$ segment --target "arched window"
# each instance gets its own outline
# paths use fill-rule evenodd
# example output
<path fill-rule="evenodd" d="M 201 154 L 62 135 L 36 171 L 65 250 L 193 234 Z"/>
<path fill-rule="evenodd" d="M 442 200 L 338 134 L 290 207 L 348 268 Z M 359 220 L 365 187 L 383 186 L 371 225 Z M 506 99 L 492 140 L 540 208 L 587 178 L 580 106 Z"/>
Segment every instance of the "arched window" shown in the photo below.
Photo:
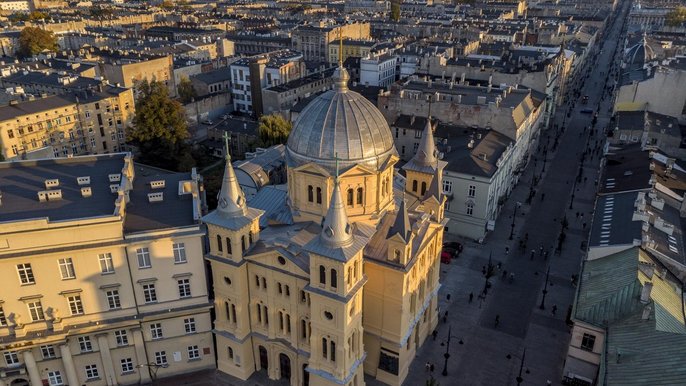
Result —
<path fill-rule="evenodd" d="M 421 195 L 424 195 L 426 192 L 426 182 L 422 182 L 421 187 Z"/>
<path fill-rule="evenodd" d="M 253 241 L 253 232 L 251 231 L 250 230 L 248 235 L 249 237 L 249 244 L 247 245 L 252 245 Z"/>
<path fill-rule="evenodd" d="M 242 236 L 241 237 L 241 242 L 242 252 L 246 252 L 244 251 L 247 249 L 245 237 L 244 235 Z"/>
<path fill-rule="evenodd" d="M 418 183 L 417 180 L 413 180 L 412 185 L 412 190 L 413 192 L 417 192 Z"/>
<path fill-rule="evenodd" d="M 313 202 L 313 187 L 314 186 L 310 185 L 308 187 L 308 200 L 309 202 Z"/>
<path fill-rule="evenodd" d="M 347 204 L 348 206 L 352 206 L 353 204 L 354 194 L 353 189 L 348 189 L 347 192 Z"/>
<path fill-rule="evenodd" d="M 229 237 L 226 237 L 225 242 L 226 240 L 226 244 L 227 254 L 232 254 L 232 248 L 231 241 Z"/>
<path fill-rule="evenodd" d="M 301 319 L 301 338 L 303 339 L 307 339 L 307 323 L 305 319 Z"/>
<path fill-rule="evenodd" d="M 335 351 L 336 353 L 336 346 L 334 341 L 332 340 L 330 343 L 331 348 L 330 353 L 330 360 L 334 362 L 335 362 L 336 358 Z"/>
<path fill-rule="evenodd" d="M 220 253 L 221 252 L 223 251 L 222 240 L 221 236 L 219 235 L 216 236 L 217 240 L 217 249 Z"/>
<path fill-rule="evenodd" d="M 327 358 L 328 343 L 326 338 L 324 336 L 322 339 L 322 354 L 323 358 Z"/>
<path fill-rule="evenodd" d="M 335 269 L 331 269 L 330 273 L 331 279 L 331 287 L 333 288 L 337 288 L 337 272 Z"/>
<path fill-rule="evenodd" d="M 229 359 L 234 359 L 234 353 L 232 348 L 230 347 L 228 347 L 228 353 Z"/>
<path fill-rule="evenodd" d="M 362 205 L 363 204 L 363 200 L 364 192 L 363 187 L 362 189 L 361 187 L 357 189 L 357 203 L 358 205 Z"/>
<path fill-rule="evenodd" d="M 324 266 L 322 265 L 320 265 L 319 269 L 319 273 L 320 279 L 319 279 L 321 284 L 326 284 L 326 270 Z"/>
<path fill-rule="evenodd" d="M 321 204 L 322 202 L 322 191 L 321 187 L 317 187 L 316 192 L 316 200 L 317 204 Z"/>

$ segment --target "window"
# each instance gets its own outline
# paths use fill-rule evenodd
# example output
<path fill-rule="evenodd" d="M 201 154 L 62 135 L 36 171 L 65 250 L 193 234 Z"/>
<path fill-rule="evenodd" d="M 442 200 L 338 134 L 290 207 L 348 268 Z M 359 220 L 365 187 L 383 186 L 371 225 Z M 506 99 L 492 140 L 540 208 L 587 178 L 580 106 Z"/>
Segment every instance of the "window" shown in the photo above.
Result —
<path fill-rule="evenodd" d="M 8 351 L 4 353 L 4 355 L 5 361 L 8 366 L 11 366 L 19 364 L 19 360 L 18 355 L 16 351 Z"/>
<path fill-rule="evenodd" d="M 150 255 L 149 250 L 146 246 L 142 248 L 138 248 L 136 251 L 137 256 L 138 260 L 138 267 L 141 268 L 150 268 L 151 266 Z"/>
<path fill-rule="evenodd" d="M 327 359 L 328 343 L 328 342 L 326 338 L 324 336 L 322 339 L 322 354 L 323 358 Z"/>
<path fill-rule="evenodd" d="M 131 373 L 135 370 L 134 369 L 133 363 L 131 358 L 123 358 L 125 359 L 121 359 L 121 370 L 122 374 Z"/>
<path fill-rule="evenodd" d="M 452 181 L 449 181 L 444 179 L 443 182 L 443 190 L 445 193 L 449 193 L 452 192 Z"/>
<path fill-rule="evenodd" d="M 71 315 L 80 315 L 84 313 L 82 302 L 80 295 L 73 295 L 75 296 L 70 296 L 67 298 Z"/>
<path fill-rule="evenodd" d="M 217 242 L 217 248 L 218 252 L 222 252 L 223 250 L 222 239 L 220 235 L 218 235 L 216 236 Z"/>
<path fill-rule="evenodd" d="M 348 189 L 347 192 L 347 204 L 348 206 L 352 206 L 354 202 L 353 203 L 354 197 L 354 193 L 353 189 Z"/>
<path fill-rule="evenodd" d="M 31 284 L 35 284 L 35 280 L 30 263 L 23 264 L 17 264 L 17 268 L 20 279 L 20 283 L 23 285 Z"/>
<path fill-rule="evenodd" d="M 581 349 L 588 351 L 593 351 L 595 343 L 595 339 L 596 339 L 595 335 L 588 334 L 584 333 L 583 336 L 581 345 Z"/>
<path fill-rule="evenodd" d="M 0 305 L 0 327 L 7 326 L 8 324 L 6 316 L 3 308 Z"/>
<path fill-rule="evenodd" d="M 110 310 L 114 309 L 118 309 L 121 308 L 120 298 L 118 290 L 111 290 L 106 292 L 106 294 L 108 305 Z"/>
<path fill-rule="evenodd" d="M 415 129 L 414 137 L 418 139 L 422 137 L 422 131 L 416 130 Z"/>
<path fill-rule="evenodd" d="M 314 200 L 313 186 L 312 185 L 308 185 L 308 200 L 309 202 L 313 202 Z"/>
<path fill-rule="evenodd" d="M 194 318 L 186 318 L 188 319 L 184 319 L 184 329 L 186 334 L 195 333 L 196 331 L 196 323 Z"/>
<path fill-rule="evenodd" d="M 185 247 L 185 243 L 174 243 L 173 246 L 174 261 L 176 264 L 185 263 L 187 262 Z"/>
<path fill-rule="evenodd" d="M 12 139 L 13 137 L 14 139 L 14 135 L 13 130 L 11 130 L 11 129 L 7 131 L 8 138 Z"/>
<path fill-rule="evenodd" d="M 27 305 L 31 318 L 32 321 L 39 321 L 44 319 L 44 315 L 41 302 L 38 299 L 37 301 L 29 302 L 28 301 Z"/>
<path fill-rule="evenodd" d="M 229 359 L 234 359 L 234 352 L 232 348 L 230 347 L 228 347 L 228 355 Z"/>
<path fill-rule="evenodd" d="M 200 359 L 199 349 L 197 345 L 192 345 L 194 346 L 188 346 L 187 348 L 189 361 L 190 360 Z"/>
<path fill-rule="evenodd" d="M 154 340 L 163 338 L 163 333 L 161 323 L 152 323 L 150 326 L 150 330 L 152 339 Z"/>
<path fill-rule="evenodd" d="M 59 268 L 62 280 L 69 279 L 75 279 L 75 273 L 72 258 L 64 258 L 58 260 Z"/>
<path fill-rule="evenodd" d="M 470 185 L 468 188 L 468 197 L 472 198 L 476 196 L 475 195 L 476 187 L 474 185 Z"/>
<path fill-rule="evenodd" d="M 231 255 L 232 253 L 232 248 L 231 239 L 228 237 L 226 237 L 226 244 L 227 254 Z"/>
<path fill-rule="evenodd" d="M 167 362 L 166 351 L 158 351 L 160 352 L 155 352 L 155 363 L 158 365 L 165 365 L 169 362 Z"/>
<path fill-rule="evenodd" d="M 145 303 L 150 303 L 155 302 L 157 301 L 155 285 L 153 284 L 145 284 L 143 285 L 144 297 Z"/>
<path fill-rule="evenodd" d="M 426 191 L 427 186 L 425 181 L 424 180 L 421 184 L 421 195 L 423 195 L 427 192 Z"/>
<path fill-rule="evenodd" d="M 398 375 L 399 371 L 399 362 L 398 353 L 386 349 L 382 347 L 380 351 L 379 363 L 378 368 L 386 372 L 396 375 Z"/>
<path fill-rule="evenodd" d="M 60 386 L 64 385 L 64 384 L 60 371 L 52 371 L 48 372 L 48 381 L 50 386 Z"/>
<path fill-rule="evenodd" d="M 472 216 L 473 215 L 474 203 L 470 202 L 469 201 L 466 205 L 466 214 L 470 216 Z"/>
<path fill-rule="evenodd" d="M 253 232 L 251 231 L 249 231 L 248 236 L 248 242 L 249 244 L 247 245 L 252 245 L 253 243 Z"/>
<path fill-rule="evenodd" d="M 101 271 L 101 273 L 105 274 L 106 273 L 113 273 L 114 271 L 113 262 L 111 253 L 104 253 L 98 255 L 99 262 Z"/>
<path fill-rule="evenodd" d="M 362 205 L 363 204 L 364 192 L 363 187 L 362 189 L 361 187 L 357 189 L 357 203 L 358 205 Z"/>
<path fill-rule="evenodd" d="M 337 288 L 337 272 L 335 269 L 331 269 L 330 274 L 331 283 L 330 284 L 332 288 Z"/>
<path fill-rule="evenodd" d="M 191 296 L 191 292 L 190 283 L 189 279 L 181 279 L 177 281 L 179 294 L 179 297 L 182 298 L 190 297 Z"/>
<path fill-rule="evenodd" d="M 418 186 L 418 182 L 417 180 L 413 180 L 412 183 L 412 190 L 413 192 L 417 192 Z"/>
<path fill-rule="evenodd" d="M 82 352 L 83 353 L 92 351 L 92 344 L 89 336 L 80 336 L 82 337 L 78 337 L 78 341 L 81 353 Z"/>
<path fill-rule="evenodd" d="M 114 333 L 117 346 L 124 346 L 128 345 L 128 338 L 127 331 L 125 330 L 116 330 Z"/>
<path fill-rule="evenodd" d="M 319 277 L 320 284 L 326 284 L 326 270 L 324 266 L 322 265 L 320 265 L 319 270 Z"/>
<path fill-rule="evenodd" d="M 322 191 L 321 187 L 317 187 L 316 190 L 316 200 L 317 204 L 322 204 Z"/>
<path fill-rule="evenodd" d="M 331 341 L 330 344 L 331 347 L 330 352 L 330 360 L 334 362 L 336 361 L 336 345 L 334 341 Z"/>

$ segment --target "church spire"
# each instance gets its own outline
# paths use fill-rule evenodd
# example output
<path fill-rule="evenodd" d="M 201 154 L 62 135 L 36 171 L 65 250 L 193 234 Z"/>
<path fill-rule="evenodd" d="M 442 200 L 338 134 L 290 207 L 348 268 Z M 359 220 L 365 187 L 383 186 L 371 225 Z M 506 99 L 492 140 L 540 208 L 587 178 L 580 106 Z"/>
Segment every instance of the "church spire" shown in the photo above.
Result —
<path fill-rule="evenodd" d="M 336 154 L 336 171 L 334 179 L 334 188 L 328 210 L 322 225 L 322 232 L 320 236 L 321 241 L 327 246 L 333 248 L 349 246 L 353 241 L 352 227 L 349 223 L 342 196 L 338 176 L 338 158 Z"/>
<path fill-rule="evenodd" d="M 407 243 L 411 229 L 404 193 L 394 222 L 388 232 L 388 237 L 391 237 L 398 233 L 404 241 Z"/>
<path fill-rule="evenodd" d="M 433 166 L 436 162 L 436 156 L 435 154 L 436 150 L 431 121 L 431 100 L 429 100 L 429 111 L 423 137 L 420 142 L 418 149 L 414 157 L 415 162 L 423 166 Z"/>
<path fill-rule="evenodd" d="M 231 157 L 229 151 L 229 138 L 228 133 L 225 132 L 223 136 L 225 143 L 225 157 L 226 161 L 224 174 L 221 189 L 217 197 L 218 201 L 217 211 L 224 217 L 230 217 L 242 215 L 245 215 L 247 208 L 244 193 L 239 185 L 233 168 L 231 162 Z"/>

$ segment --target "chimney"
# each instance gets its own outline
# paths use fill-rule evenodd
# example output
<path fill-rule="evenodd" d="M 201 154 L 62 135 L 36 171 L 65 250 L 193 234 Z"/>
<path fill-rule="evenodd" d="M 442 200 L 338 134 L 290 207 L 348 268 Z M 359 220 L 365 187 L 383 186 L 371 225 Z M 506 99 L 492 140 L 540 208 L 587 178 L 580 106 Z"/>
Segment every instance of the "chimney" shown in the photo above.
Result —
<path fill-rule="evenodd" d="M 653 285 L 651 282 L 647 282 L 643 285 L 641 293 L 640 298 L 641 303 L 645 304 L 650 302 L 651 298 L 651 293 Z"/>

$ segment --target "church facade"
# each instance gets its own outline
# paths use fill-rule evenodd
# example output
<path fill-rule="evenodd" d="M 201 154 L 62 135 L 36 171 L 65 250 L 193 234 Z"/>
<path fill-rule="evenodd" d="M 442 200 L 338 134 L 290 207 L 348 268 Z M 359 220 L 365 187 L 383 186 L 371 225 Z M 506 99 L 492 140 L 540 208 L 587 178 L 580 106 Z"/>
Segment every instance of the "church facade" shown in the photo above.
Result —
<path fill-rule="evenodd" d="M 436 295 L 439 288 L 440 253 L 445 222 L 444 211 L 445 198 L 440 188 L 445 162 L 437 159 L 433 135 L 425 135 L 416 156 L 404 166 L 405 178 L 397 175 L 394 167 L 398 159 L 388 124 L 377 108 L 363 97 L 347 88 L 349 76 L 341 66 L 334 75 L 334 87 L 311 102 L 300 115 L 289 137 L 286 153 L 288 172 L 287 193 L 277 207 L 285 208 L 278 217 L 248 205 L 236 177 L 228 155 L 217 209 L 202 218 L 208 229 L 209 251 L 205 258 L 211 263 L 214 289 L 216 317 L 214 329 L 219 370 L 244 380 L 257 371 L 265 370 L 269 378 L 287 380 L 293 385 L 364 385 L 364 373 L 391 385 L 400 385 L 405 378 L 416 351 L 435 328 L 438 320 Z"/>

